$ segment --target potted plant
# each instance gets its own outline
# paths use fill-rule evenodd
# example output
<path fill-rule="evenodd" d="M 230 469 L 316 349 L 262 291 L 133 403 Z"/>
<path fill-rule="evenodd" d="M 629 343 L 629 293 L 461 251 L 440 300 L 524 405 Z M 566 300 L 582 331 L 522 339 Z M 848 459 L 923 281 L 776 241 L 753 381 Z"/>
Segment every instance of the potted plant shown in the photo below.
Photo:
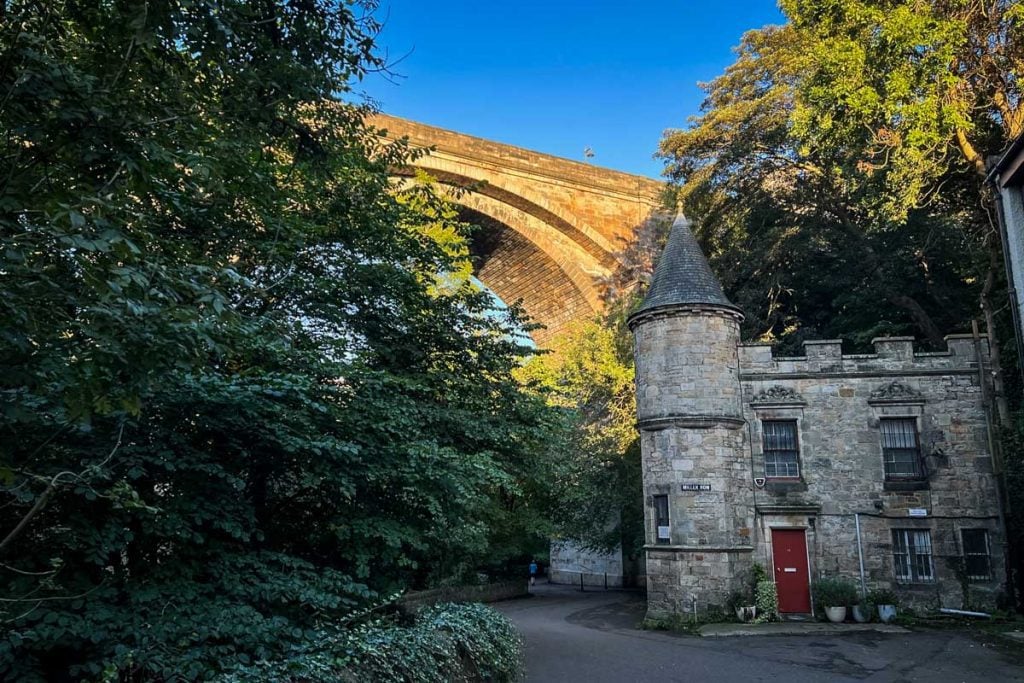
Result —
<path fill-rule="evenodd" d="M 865 623 L 870 621 L 872 612 L 871 605 L 868 601 L 862 599 L 857 603 L 852 606 L 852 613 L 854 620 L 858 623 Z"/>
<path fill-rule="evenodd" d="M 874 609 L 867 594 L 863 589 L 858 590 L 855 604 L 852 605 L 852 615 L 855 622 L 860 623 L 866 623 L 872 620 L 872 616 Z"/>
<path fill-rule="evenodd" d="M 815 602 L 824 608 L 826 616 L 830 622 L 839 623 L 845 620 L 848 606 L 854 603 L 857 599 L 856 587 L 850 582 L 844 579 L 826 577 L 815 582 L 814 587 Z"/>
<path fill-rule="evenodd" d="M 884 623 L 889 623 L 895 618 L 897 613 L 898 599 L 896 595 L 892 590 L 886 589 L 877 589 L 869 592 L 869 602 L 877 606 L 878 617 Z"/>
<path fill-rule="evenodd" d="M 757 610 L 750 596 L 741 591 L 737 590 L 731 593 L 728 598 L 726 603 L 729 610 L 734 611 L 737 619 L 742 622 L 747 622 L 755 619 Z"/>

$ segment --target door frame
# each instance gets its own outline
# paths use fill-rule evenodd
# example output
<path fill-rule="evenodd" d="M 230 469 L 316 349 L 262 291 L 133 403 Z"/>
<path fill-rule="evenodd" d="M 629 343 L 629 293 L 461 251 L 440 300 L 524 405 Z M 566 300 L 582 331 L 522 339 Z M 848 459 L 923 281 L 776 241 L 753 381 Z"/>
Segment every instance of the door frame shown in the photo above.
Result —
<path fill-rule="evenodd" d="M 815 529 L 807 525 L 789 525 L 777 524 L 768 526 L 771 534 L 771 556 L 772 576 L 774 582 L 775 576 L 774 566 L 776 566 L 774 558 L 776 546 L 775 547 L 774 531 L 777 529 L 781 531 L 802 531 L 803 533 L 807 573 L 807 588 L 809 603 L 811 607 L 811 613 L 814 614 L 814 596 L 812 587 L 810 554 L 808 540 L 808 530 Z M 779 610 L 780 614 L 803 614 L 799 612 L 783 612 Z"/>

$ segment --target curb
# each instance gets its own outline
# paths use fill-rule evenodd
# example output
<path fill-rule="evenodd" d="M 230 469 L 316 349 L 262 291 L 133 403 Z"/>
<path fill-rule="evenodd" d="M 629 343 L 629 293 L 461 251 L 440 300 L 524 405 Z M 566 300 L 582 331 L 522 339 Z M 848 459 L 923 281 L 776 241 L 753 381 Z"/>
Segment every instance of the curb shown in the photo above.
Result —
<path fill-rule="evenodd" d="M 901 626 L 885 624 L 862 624 L 790 623 L 775 623 L 755 625 L 711 624 L 700 627 L 697 631 L 701 637 L 743 637 L 793 635 L 836 635 L 871 632 L 894 634 L 909 634 L 909 630 Z"/>

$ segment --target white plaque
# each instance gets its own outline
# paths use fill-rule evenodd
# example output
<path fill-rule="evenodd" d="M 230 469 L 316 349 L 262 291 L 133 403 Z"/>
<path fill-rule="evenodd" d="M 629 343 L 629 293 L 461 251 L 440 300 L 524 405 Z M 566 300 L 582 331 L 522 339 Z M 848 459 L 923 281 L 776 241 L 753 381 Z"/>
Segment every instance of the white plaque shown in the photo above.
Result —
<path fill-rule="evenodd" d="M 928 513 L 927 509 L 921 508 L 908 508 L 908 516 L 913 517 L 927 517 Z"/>

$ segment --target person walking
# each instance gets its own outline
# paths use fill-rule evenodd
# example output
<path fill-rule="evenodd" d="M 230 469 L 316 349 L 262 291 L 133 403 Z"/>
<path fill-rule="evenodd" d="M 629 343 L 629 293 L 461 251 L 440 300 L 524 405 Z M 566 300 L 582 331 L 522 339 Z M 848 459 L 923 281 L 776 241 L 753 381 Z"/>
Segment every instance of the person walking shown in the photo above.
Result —
<path fill-rule="evenodd" d="M 531 586 L 535 585 L 535 581 L 538 571 L 538 566 L 536 560 L 532 559 L 529 568 L 530 584 Z"/>

